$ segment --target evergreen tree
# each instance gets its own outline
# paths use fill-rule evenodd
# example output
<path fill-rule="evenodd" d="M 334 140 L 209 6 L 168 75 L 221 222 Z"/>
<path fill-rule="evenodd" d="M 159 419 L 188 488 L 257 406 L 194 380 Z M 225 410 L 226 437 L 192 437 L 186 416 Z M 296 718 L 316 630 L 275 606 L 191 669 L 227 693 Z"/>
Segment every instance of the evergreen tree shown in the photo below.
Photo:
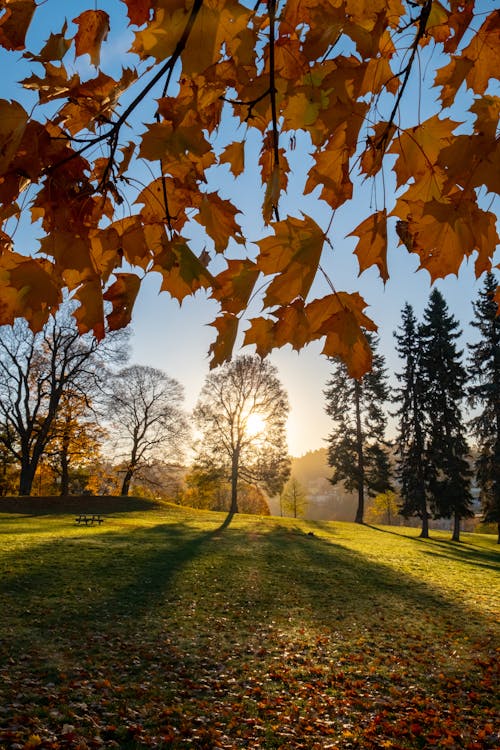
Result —
<path fill-rule="evenodd" d="M 370 343 L 374 352 L 372 370 L 359 380 L 352 379 L 348 374 L 345 364 L 337 360 L 332 360 L 333 368 L 332 376 L 325 391 L 326 401 L 326 412 L 334 420 L 334 429 L 328 439 L 328 461 L 333 470 L 331 484 L 342 482 L 347 490 L 357 492 L 358 496 L 358 504 L 355 520 L 358 524 L 364 522 L 365 489 L 370 496 L 390 489 L 390 466 L 384 439 L 387 417 L 384 410 L 384 403 L 388 398 L 389 392 L 383 356 L 376 351 L 378 341 L 374 336 L 369 334 Z"/>
<path fill-rule="evenodd" d="M 471 407 L 479 406 L 480 411 L 471 421 L 471 429 L 477 441 L 478 453 L 476 461 L 476 475 L 481 494 L 481 499 L 485 520 L 498 523 L 498 540 L 500 544 L 500 318 L 494 297 L 497 283 L 493 273 L 488 273 L 482 290 L 474 307 L 475 318 L 472 322 L 482 336 L 477 343 L 469 345 L 470 357 L 470 376 L 473 381 L 468 393 Z"/>
<path fill-rule="evenodd" d="M 412 307 L 407 302 L 402 311 L 401 327 L 394 333 L 396 341 L 396 350 L 404 364 L 402 372 L 396 374 L 399 384 L 393 400 L 400 405 L 395 415 L 399 420 L 396 443 L 397 449 L 397 475 L 400 485 L 400 493 L 402 500 L 400 511 L 405 517 L 416 516 L 422 521 L 421 537 L 427 538 L 429 534 L 428 527 L 429 514 L 427 504 L 425 481 L 425 446 L 426 424 L 421 362 L 421 343 L 419 326 Z"/>
<path fill-rule="evenodd" d="M 460 519 L 472 516 L 470 485 L 471 472 L 468 460 L 469 451 L 465 435 L 466 431 L 461 409 L 467 377 L 465 369 L 461 361 L 462 352 L 457 349 L 457 340 L 461 334 L 457 322 L 449 312 L 442 294 L 435 288 L 430 295 L 429 303 L 424 313 L 424 322 L 420 330 L 422 341 L 422 373 L 428 429 L 428 439 L 426 451 L 426 482 L 432 509 L 436 517 L 454 518 L 452 540 L 460 541 Z"/>

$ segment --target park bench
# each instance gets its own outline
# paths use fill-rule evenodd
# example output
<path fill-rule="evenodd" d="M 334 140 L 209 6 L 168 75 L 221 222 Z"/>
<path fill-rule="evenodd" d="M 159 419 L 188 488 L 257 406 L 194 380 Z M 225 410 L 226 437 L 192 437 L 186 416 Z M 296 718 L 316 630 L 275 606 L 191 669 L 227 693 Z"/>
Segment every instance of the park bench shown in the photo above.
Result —
<path fill-rule="evenodd" d="M 79 525 L 85 524 L 86 526 L 90 525 L 99 524 L 99 525 L 103 522 L 104 518 L 99 514 L 91 514 L 81 513 L 75 518 L 75 522 Z"/>

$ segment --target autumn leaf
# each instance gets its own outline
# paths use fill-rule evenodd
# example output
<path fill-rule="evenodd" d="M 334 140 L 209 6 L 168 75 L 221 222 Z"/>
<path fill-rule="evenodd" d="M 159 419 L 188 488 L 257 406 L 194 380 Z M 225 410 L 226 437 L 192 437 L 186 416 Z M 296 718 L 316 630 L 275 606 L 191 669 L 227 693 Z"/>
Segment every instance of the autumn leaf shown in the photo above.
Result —
<path fill-rule="evenodd" d="M 210 345 L 209 352 L 212 356 L 210 363 L 210 368 L 212 369 L 228 361 L 231 357 L 238 329 L 239 319 L 234 315 L 230 313 L 226 313 L 218 317 L 210 324 L 217 329 L 217 336 L 215 342 Z"/>
<path fill-rule="evenodd" d="M 4 100 L 0 100 L 0 174 L 6 172 L 20 145 L 25 131 L 28 119 L 28 115 L 22 106 L 15 101 L 11 102 Z"/>
<path fill-rule="evenodd" d="M 9 252 L 0 256 L 0 324 L 12 324 L 16 317 L 25 317 L 33 331 L 41 330 L 52 310 L 57 308 L 63 298 L 57 280 L 52 277 L 50 264 L 46 261 L 27 258 L 14 252 Z"/>
<path fill-rule="evenodd" d="M 103 301 L 101 283 L 99 277 L 95 277 L 84 282 L 74 294 L 74 299 L 78 300 L 79 305 L 73 314 L 77 322 L 79 332 L 83 334 L 92 331 L 98 340 L 104 338 L 105 333 Z"/>
<path fill-rule="evenodd" d="M 354 251 L 358 258 L 361 273 L 373 265 L 378 267 L 380 275 L 384 282 L 388 281 L 389 275 L 387 265 L 387 214 L 386 209 L 374 213 L 366 219 L 352 232 L 348 236 L 358 236 L 359 240 Z"/>
<path fill-rule="evenodd" d="M 244 142 L 236 141 L 227 145 L 219 158 L 220 163 L 225 163 L 229 164 L 232 173 L 236 178 L 244 171 L 245 165 L 244 153 L 245 147 Z"/>
<path fill-rule="evenodd" d="M 325 238 L 323 231 L 311 217 L 305 216 L 301 219 L 293 217 L 273 225 L 275 234 L 258 242 L 260 252 L 256 262 L 259 269 L 266 274 L 277 274 L 267 289 L 264 302 L 267 305 L 280 305 L 299 296 L 306 298 L 316 274 Z"/>
<path fill-rule="evenodd" d="M 169 292 L 171 296 L 181 302 L 187 295 L 191 295 L 200 288 L 208 288 L 214 284 L 213 278 L 202 262 L 195 255 L 184 240 L 179 237 L 171 241 L 163 234 L 160 242 L 161 250 L 155 253 L 154 262 L 151 270 L 159 272 L 162 277 L 161 290 Z"/>
<path fill-rule="evenodd" d="M 230 238 L 239 243 L 244 243 L 244 239 L 241 232 L 241 228 L 235 219 L 238 209 L 228 200 L 224 200 L 216 193 L 208 193 L 203 196 L 199 208 L 199 213 L 194 217 L 206 230 L 209 236 L 213 239 L 216 252 L 221 253 L 227 248 Z"/>
<path fill-rule="evenodd" d="M 227 261 L 227 269 L 215 276 L 213 282 L 212 297 L 220 302 L 222 309 L 227 313 L 237 314 L 245 310 L 259 274 L 259 270 L 254 262 L 246 259 L 242 260 L 233 260 L 231 259 Z"/>
<path fill-rule="evenodd" d="M 78 26 L 78 31 L 75 37 L 75 46 L 76 56 L 88 54 L 93 65 L 98 68 L 100 61 L 100 51 L 102 42 L 106 39 L 109 29 L 109 16 L 105 11 L 99 10 L 89 10 L 83 12 L 72 21 Z"/>
<path fill-rule="evenodd" d="M 122 0 L 127 6 L 127 13 L 131 23 L 138 26 L 141 26 L 149 20 L 151 15 L 151 12 L 155 5 L 154 0 Z"/>
<path fill-rule="evenodd" d="M 116 275 L 116 280 L 103 295 L 104 300 L 111 302 L 112 306 L 112 311 L 106 317 L 109 330 L 115 330 L 126 327 L 130 322 L 134 305 L 140 286 L 140 279 L 137 275 L 130 273 L 120 273 Z"/>
<path fill-rule="evenodd" d="M 3 14 L 0 18 L 0 43 L 6 50 L 20 50 L 24 49 L 26 33 L 33 17 L 36 7 L 35 0 L 3 0 L 2 5 Z"/>

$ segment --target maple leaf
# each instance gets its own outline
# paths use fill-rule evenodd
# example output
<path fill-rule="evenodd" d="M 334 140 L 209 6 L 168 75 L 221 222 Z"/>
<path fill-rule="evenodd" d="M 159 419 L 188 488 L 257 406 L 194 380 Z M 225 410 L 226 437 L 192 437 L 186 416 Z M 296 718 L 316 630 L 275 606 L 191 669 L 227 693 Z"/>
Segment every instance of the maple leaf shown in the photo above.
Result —
<path fill-rule="evenodd" d="M 12 324 L 17 317 L 25 317 L 33 331 L 39 331 L 47 321 L 51 311 L 57 308 L 63 298 L 57 280 L 53 278 L 51 265 L 47 261 L 28 258 L 14 252 L 9 252 L 0 256 L 0 324 Z"/>
<path fill-rule="evenodd" d="M 77 56 L 88 54 L 93 65 L 98 68 L 100 61 L 100 50 L 102 42 L 106 39 L 109 29 L 109 16 L 105 11 L 99 10 L 89 10 L 83 12 L 72 21 L 79 27 L 75 39 L 75 51 Z"/>
<path fill-rule="evenodd" d="M 228 313 L 237 314 L 246 308 L 251 294 L 259 274 L 259 270 L 254 262 L 248 259 L 242 260 L 228 260 L 226 269 L 213 278 L 214 283 L 211 297 L 219 301 L 223 310 Z"/>
<path fill-rule="evenodd" d="M 361 273 L 372 265 L 376 265 L 384 282 L 388 281 L 389 275 L 387 265 L 387 213 L 385 209 L 373 214 L 358 225 L 348 236 L 359 236 L 359 241 L 356 246 L 355 253 L 358 258 Z"/>
<path fill-rule="evenodd" d="M 203 195 L 200 204 L 198 213 L 195 218 L 206 230 L 209 236 L 213 239 L 216 252 L 221 253 L 227 248 L 230 238 L 241 244 L 245 242 L 241 232 L 241 228 L 235 220 L 235 216 L 240 211 L 228 200 L 224 200 L 216 193 L 211 192 Z"/>
<path fill-rule="evenodd" d="M 73 313 L 76 320 L 79 332 L 83 334 L 92 331 L 98 340 L 102 340 L 105 334 L 103 300 L 100 277 L 95 277 L 86 281 L 75 292 L 74 297 L 80 304 Z"/>
<path fill-rule="evenodd" d="M 59 33 L 51 33 L 48 40 L 38 54 L 34 55 L 28 51 L 25 52 L 23 56 L 31 61 L 36 62 L 45 63 L 52 60 L 61 61 L 71 45 L 71 39 L 66 39 L 67 23 L 65 20 L 61 30 Z"/>
<path fill-rule="evenodd" d="M 155 7 L 155 0 L 122 0 L 127 6 L 127 13 L 131 23 L 138 26 L 141 26 L 149 21 L 152 9 Z"/>
<path fill-rule="evenodd" d="M 15 101 L 11 102 L 4 100 L 0 100 L 0 174 L 6 172 L 18 149 L 22 140 L 26 127 L 28 119 L 28 115 L 21 105 Z"/>
<path fill-rule="evenodd" d="M 154 263 L 151 270 L 159 272 L 162 277 L 161 291 L 167 291 L 180 302 L 188 295 L 192 294 L 200 288 L 208 288 L 214 284 L 213 278 L 202 262 L 196 256 L 181 237 L 176 238 L 172 241 L 168 240 L 163 232 L 160 241 L 161 250 L 155 252 Z"/>
<path fill-rule="evenodd" d="M 210 345 L 209 352 L 212 356 L 210 363 L 210 368 L 212 369 L 222 364 L 231 358 L 232 353 L 237 334 L 239 321 L 238 317 L 230 313 L 226 313 L 223 315 L 219 316 L 210 324 L 217 329 L 217 336 L 215 341 Z"/>
<path fill-rule="evenodd" d="M 112 306 L 112 311 L 106 317 L 108 328 L 112 331 L 126 327 L 130 322 L 134 305 L 140 286 L 141 280 L 136 274 L 128 273 L 120 273 L 116 275 L 116 280 L 103 295 L 104 300 L 111 302 Z M 80 318 L 81 325 L 84 318 Z"/>
<path fill-rule="evenodd" d="M 229 163 L 231 172 L 236 178 L 243 172 L 245 167 L 244 150 L 244 142 L 235 141 L 237 142 L 230 143 L 224 150 L 219 158 L 220 163 Z"/>
<path fill-rule="evenodd" d="M 3 0 L 2 5 L 3 14 L 0 18 L 0 43 L 6 50 L 24 50 L 26 33 L 33 17 L 36 7 L 35 0 Z"/>
<path fill-rule="evenodd" d="M 268 305 L 280 305 L 299 296 L 306 298 L 316 274 L 325 238 L 324 233 L 314 220 L 307 216 L 301 219 L 293 217 L 273 225 L 275 234 L 258 242 L 260 252 L 256 262 L 259 269 L 266 274 L 277 274 L 276 278 L 272 281 L 266 292 L 264 303 Z"/>

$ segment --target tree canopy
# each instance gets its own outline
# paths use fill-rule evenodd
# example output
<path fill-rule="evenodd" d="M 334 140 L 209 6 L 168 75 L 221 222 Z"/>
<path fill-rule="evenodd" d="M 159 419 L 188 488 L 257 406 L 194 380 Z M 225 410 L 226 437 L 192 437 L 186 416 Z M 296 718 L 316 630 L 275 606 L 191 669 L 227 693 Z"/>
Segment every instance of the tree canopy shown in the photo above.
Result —
<path fill-rule="evenodd" d="M 324 354 L 343 358 L 352 376 L 359 377 L 371 366 L 371 353 L 363 331 L 377 328 L 365 312 L 366 302 L 357 291 L 343 291 L 329 274 L 330 294 L 311 300 L 313 280 L 332 271 L 324 264 L 335 235 L 337 209 L 353 200 L 359 215 L 371 211 L 352 231 L 360 273 L 375 265 L 384 283 L 390 276 L 386 253 L 396 235 L 434 280 L 458 271 L 464 259 L 474 256 L 477 276 L 491 269 L 498 238 L 490 197 L 499 191 L 500 160 L 497 133 L 500 103 L 494 87 L 500 44 L 500 11 L 473 0 L 272 0 L 250 4 L 233 0 L 125 0 L 106 3 L 107 10 L 88 8 L 69 23 L 54 15 L 54 29 L 44 44 L 26 44 L 41 8 L 32 0 L 4 0 L 0 24 L 0 45 L 15 57 L 21 51 L 34 71 L 21 82 L 37 101 L 0 100 L 0 220 L 6 223 L 0 237 L 0 325 L 24 316 L 35 331 L 41 328 L 67 288 L 78 304 L 76 316 L 80 331 L 103 337 L 106 323 L 111 330 L 128 324 L 143 277 L 152 270 L 161 274 L 162 288 L 179 301 L 203 288 L 220 305 L 211 352 L 213 366 L 230 358 L 239 328 L 261 356 L 288 343 L 297 349 L 314 340 L 324 339 Z M 120 71 L 111 75 L 101 60 L 115 7 L 126 8 L 132 44 L 120 58 Z M 250 191 L 221 188 L 220 174 L 235 180 L 248 173 L 256 181 L 249 188 L 261 203 L 262 225 L 251 239 L 244 236 L 239 219 Z M 311 193 L 332 209 L 327 226 L 320 226 L 312 217 L 289 208 L 292 193 L 298 206 Z M 19 246 L 15 228 L 28 212 L 41 238 L 38 250 Z M 310 166 L 304 181 L 294 179 L 290 163 L 297 149 Z M 256 294 L 262 297 L 263 313 L 248 320 L 247 307 Z M 367 179 L 373 183 L 370 210 L 360 188 Z M 196 222 L 209 240 L 200 246 L 192 232 Z M 385 188 L 390 169 L 397 189 L 392 199 Z"/>

